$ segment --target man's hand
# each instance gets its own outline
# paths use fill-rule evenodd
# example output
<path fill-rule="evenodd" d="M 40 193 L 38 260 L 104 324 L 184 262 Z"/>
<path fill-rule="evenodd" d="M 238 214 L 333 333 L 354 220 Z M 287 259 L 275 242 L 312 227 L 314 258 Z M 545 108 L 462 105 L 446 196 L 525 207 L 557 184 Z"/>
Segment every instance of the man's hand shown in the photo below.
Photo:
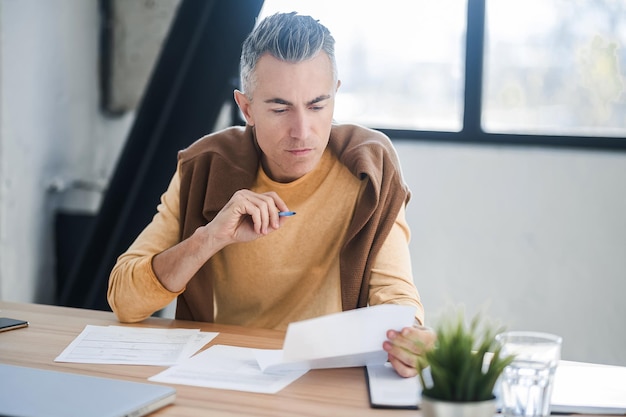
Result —
<path fill-rule="evenodd" d="M 212 221 L 206 226 L 212 230 L 211 234 L 215 243 L 219 246 L 225 246 L 232 243 L 252 241 L 273 231 L 278 229 L 286 219 L 278 216 L 278 211 L 289 211 L 284 201 L 274 191 L 261 194 L 246 190 L 238 190 Z"/>
<path fill-rule="evenodd" d="M 152 265 L 155 274 L 164 287 L 170 291 L 177 292 L 182 291 L 193 276 L 213 255 L 231 243 L 251 241 L 278 229 L 283 222 L 287 221 L 287 217 L 279 217 L 279 211 L 289 211 L 288 207 L 280 197 L 274 192 L 260 194 L 247 190 L 240 190 L 235 193 L 228 202 L 210 223 L 200 227 L 188 238 L 174 246 L 158 254 L 153 258 Z"/>
<path fill-rule="evenodd" d="M 383 348 L 388 354 L 388 360 L 399 375 L 405 377 L 412 377 L 418 374 L 416 366 L 418 357 L 433 347 L 436 339 L 436 335 L 434 331 L 425 327 L 405 327 L 399 332 L 391 329 L 387 333 L 388 340 L 383 343 Z"/>

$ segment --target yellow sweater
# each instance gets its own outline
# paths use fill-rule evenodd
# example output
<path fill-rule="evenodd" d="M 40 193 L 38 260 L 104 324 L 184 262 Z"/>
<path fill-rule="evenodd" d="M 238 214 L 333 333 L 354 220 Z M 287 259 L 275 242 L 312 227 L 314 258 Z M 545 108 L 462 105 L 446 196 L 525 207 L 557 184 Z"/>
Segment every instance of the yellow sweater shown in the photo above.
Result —
<path fill-rule="evenodd" d="M 215 322 L 267 328 L 285 329 L 290 322 L 342 311 L 338 254 L 361 191 L 361 182 L 348 171 L 328 149 L 317 168 L 298 180 L 287 184 L 273 182 L 260 167 L 253 190 L 257 192 L 276 191 L 292 210 L 298 212 L 280 229 L 256 241 L 230 245 L 214 256 L 209 262 L 214 278 L 214 294 Z M 171 293 L 160 284 L 151 267 L 152 256 L 178 243 L 180 210 L 179 205 L 180 179 L 178 169 L 158 207 L 158 212 L 151 223 L 119 259 L 112 272 L 109 284 L 109 303 L 120 320 L 126 322 L 140 321 L 171 302 L 179 293 Z M 423 323 L 423 309 L 413 281 L 408 247 L 409 231 L 403 207 L 376 260 L 370 280 L 368 301 L 370 305 L 389 303 L 415 305 L 416 319 Z"/>

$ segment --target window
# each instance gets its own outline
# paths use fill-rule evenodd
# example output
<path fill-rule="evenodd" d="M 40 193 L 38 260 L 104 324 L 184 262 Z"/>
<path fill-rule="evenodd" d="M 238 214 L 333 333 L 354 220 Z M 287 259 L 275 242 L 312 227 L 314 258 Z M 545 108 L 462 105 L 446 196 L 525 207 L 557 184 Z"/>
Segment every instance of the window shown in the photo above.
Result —
<path fill-rule="evenodd" d="M 381 1 L 351 0 L 315 0 L 295 2 L 291 0 L 265 0 L 260 18 L 274 13 L 295 11 L 312 16 L 328 27 L 336 41 L 336 55 L 339 77 L 342 83 L 337 95 L 335 117 L 339 121 L 348 121 L 381 128 L 456 131 L 462 128 L 464 53 L 466 0 L 389 0 Z"/>
<path fill-rule="evenodd" d="M 499 1 L 489 0 L 486 4 L 483 128 L 491 132 L 570 135 L 626 136 L 626 2 L 610 0 L 515 0 Z"/>
<path fill-rule="evenodd" d="M 382 130 L 394 137 L 436 139 L 456 141 L 575 146 L 626 149 L 626 24 L 626 0 L 387 0 L 383 1 L 357 0 L 265 0 L 260 18 L 276 12 L 296 11 L 316 17 L 331 30 L 337 42 L 336 56 L 342 85 L 337 96 L 335 119 L 341 122 L 355 122 Z"/>

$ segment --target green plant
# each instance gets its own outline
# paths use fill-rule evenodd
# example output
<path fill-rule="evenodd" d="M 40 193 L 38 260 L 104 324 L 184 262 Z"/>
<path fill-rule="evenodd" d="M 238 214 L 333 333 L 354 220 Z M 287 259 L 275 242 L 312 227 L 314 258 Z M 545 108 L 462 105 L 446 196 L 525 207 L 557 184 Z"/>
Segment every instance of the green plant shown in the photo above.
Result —
<path fill-rule="evenodd" d="M 420 380 L 423 388 L 422 395 L 437 400 L 453 402 L 469 402 L 489 400 L 494 398 L 493 392 L 496 381 L 506 366 L 512 362 L 513 356 L 502 356 L 500 347 L 496 346 L 495 335 L 504 329 L 492 325 L 484 320 L 480 314 L 475 315 L 468 326 L 464 313 L 460 308 L 456 313 L 445 316 L 435 328 L 437 339 L 434 346 L 423 355 L 419 357 L 417 367 Z"/>

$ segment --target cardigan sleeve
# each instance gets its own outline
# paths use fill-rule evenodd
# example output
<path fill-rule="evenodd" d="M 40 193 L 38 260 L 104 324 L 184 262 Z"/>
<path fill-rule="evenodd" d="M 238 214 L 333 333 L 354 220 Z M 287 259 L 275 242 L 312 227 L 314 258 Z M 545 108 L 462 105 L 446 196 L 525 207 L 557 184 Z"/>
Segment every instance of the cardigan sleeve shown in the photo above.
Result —
<path fill-rule="evenodd" d="M 373 305 L 389 303 L 416 306 L 415 318 L 420 324 L 424 325 L 424 311 L 417 288 L 415 286 L 412 273 L 410 253 L 408 244 L 410 239 L 410 230 L 405 217 L 405 207 L 403 205 L 389 234 L 379 252 L 372 267 L 369 285 L 369 293 L 368 304 Z"/>
<path fill-rule="evenodd" d="M 180 180 L 179 169 L 176 170 L 166 191 L 162 196 L 155 215 L 152 220 L 131 245 L 126 252 L 119 256 L 109 278 L 107 299 L 111 308 L 121 322 L 135 322 L 143 320 L 159 310 L 165 307 L 182 292 L 171 292 L 165 288 L 157 278 L 152 267 L 152 260 L 155 255 L 179 243 L 179 198 Z"/>

